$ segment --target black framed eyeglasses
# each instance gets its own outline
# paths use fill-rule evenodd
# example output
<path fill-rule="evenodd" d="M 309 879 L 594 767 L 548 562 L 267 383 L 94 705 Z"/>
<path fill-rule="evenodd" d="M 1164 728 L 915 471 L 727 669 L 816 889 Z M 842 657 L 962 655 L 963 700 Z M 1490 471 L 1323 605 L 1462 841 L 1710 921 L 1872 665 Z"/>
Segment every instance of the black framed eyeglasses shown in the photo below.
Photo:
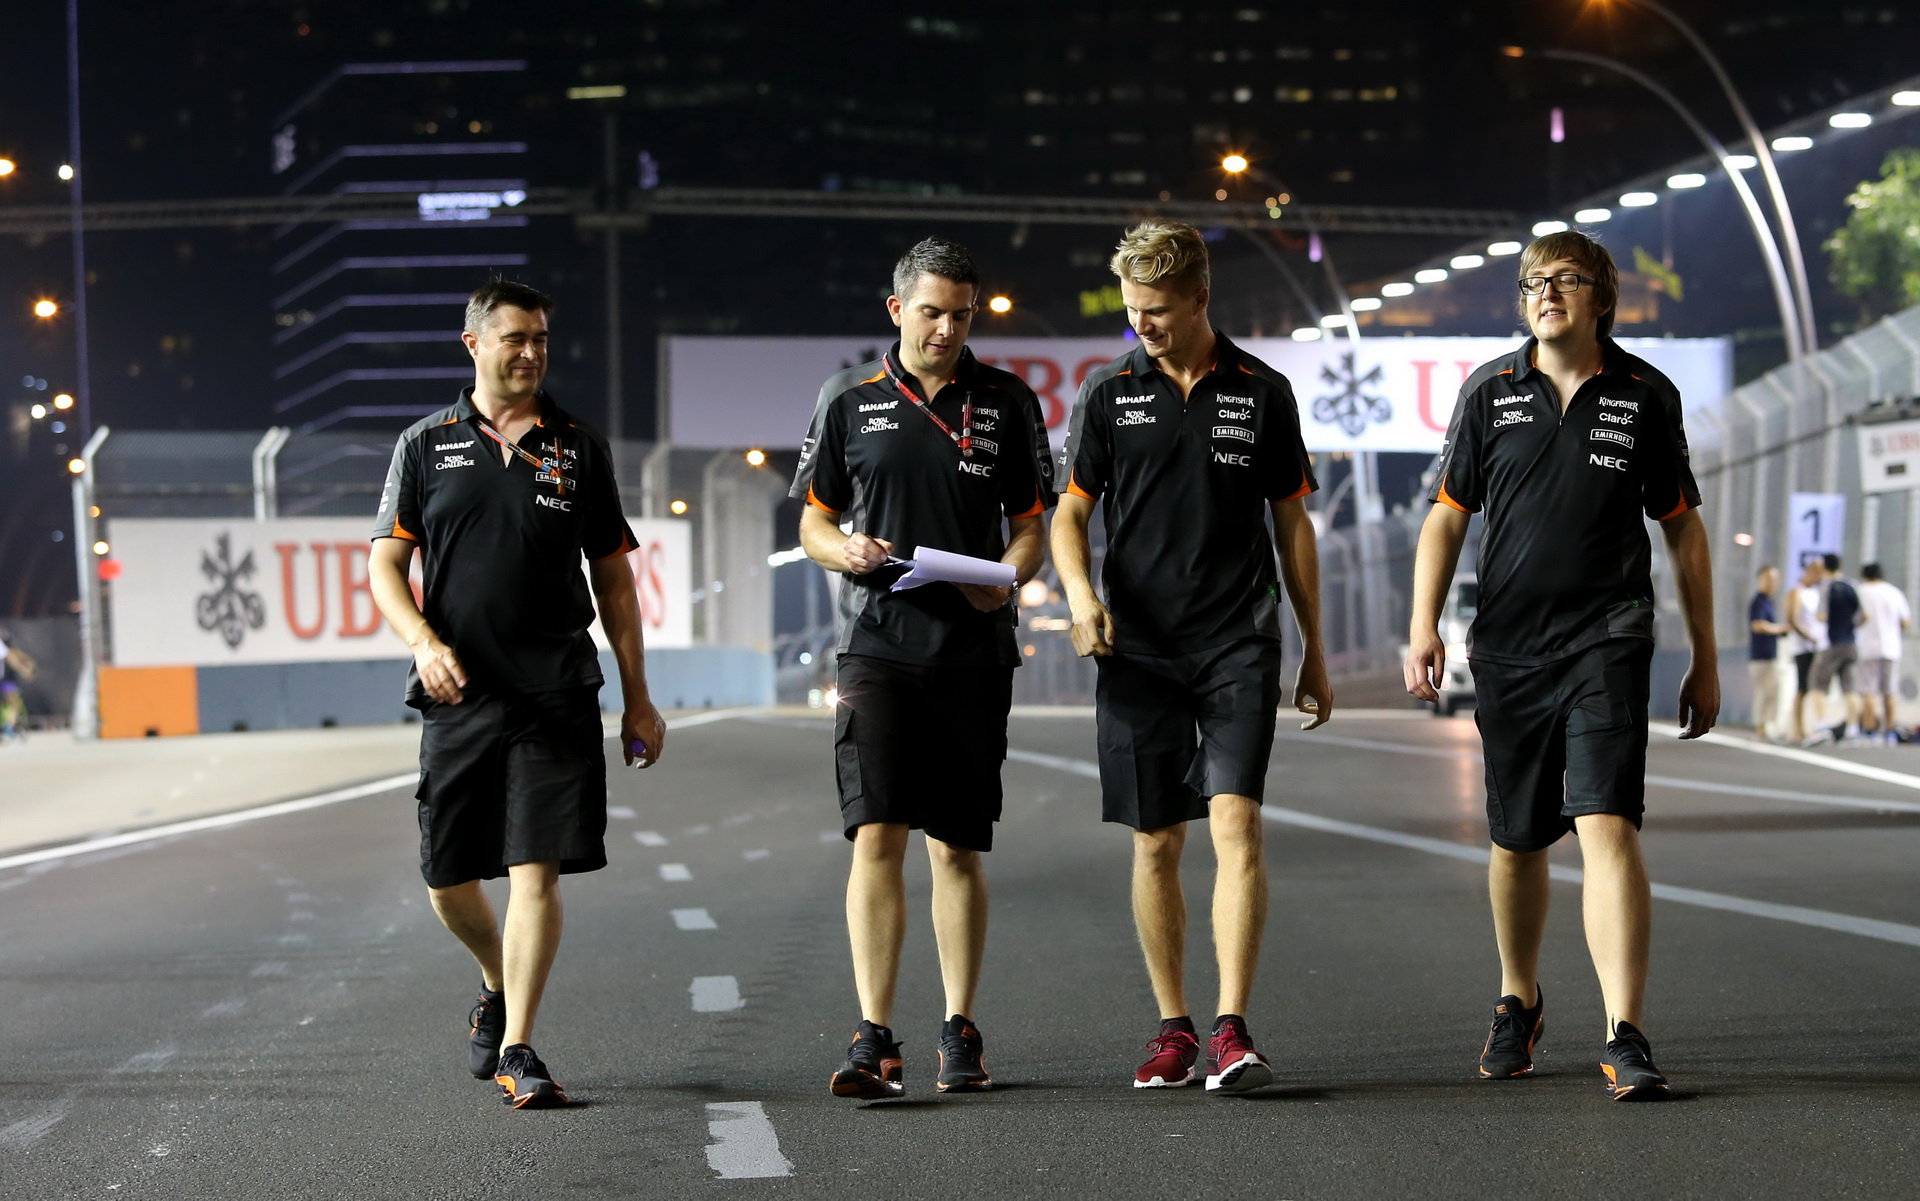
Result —
<path fill-rule="evenodd" d="M 1554 293 L 1561 294 L 1574 292 L 1583 286 L 1594 286 L 1597 282 L 1592 278 L 1574 273 L 1563 273 L 1552 276 L 1534 276 L 1521 278 L 1517 281 L 1519 290 L 1522 294 L 1531 296 L 1540 295 L 1550 282 Z"/>

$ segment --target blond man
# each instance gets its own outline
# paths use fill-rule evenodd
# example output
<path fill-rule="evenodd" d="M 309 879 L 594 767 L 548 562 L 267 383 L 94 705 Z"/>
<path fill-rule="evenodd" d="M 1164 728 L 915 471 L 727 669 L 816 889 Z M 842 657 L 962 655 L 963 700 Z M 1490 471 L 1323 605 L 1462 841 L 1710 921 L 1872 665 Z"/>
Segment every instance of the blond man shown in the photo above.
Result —
<path fill-rule="evenodd" d="M 1088 377 L 1078 396 L 1067 443 L 1067 477 L 1051 536 L 1056 566 L 1071 607 L 1074 648 L 1097 662 L 1096 725 L 1105 820 L 1133 828 L 1132 912 L 1162 1021 L 1132 1082 L 1139 1088 L 1183 1086 L 1197 1079 L 1198 1039 L 1184 991 L 1186 912 L 1179 869 L 1189 820 L 1208 819 L 1217 862 L 1211 913 L 1220 988 L 1205 1074 L 1207 1091 L 1244 1092 L 1272 1081 L 1271 1067 L 1254 1046 L 1246 1020 L 1266 915 L 1267 887 L 1260 810 L 1281 690 L 1281 622 L 1274 569 L 1275 551 L 1304 649 L 1292 701 L 1315 728 L 1332 714 L 1319 623 L 1317 551 L 1303 498 L 1316 487 L 1289 381 L 1210 326 L 1208 253 L 1196 229 L 1155 219 L 1128 230 L 1111 260 L 1138 346 Z M 1107 542 L 1100 594 L 1091 582 L 1088 525 L 1096 506 L 1103 506 Z"/>

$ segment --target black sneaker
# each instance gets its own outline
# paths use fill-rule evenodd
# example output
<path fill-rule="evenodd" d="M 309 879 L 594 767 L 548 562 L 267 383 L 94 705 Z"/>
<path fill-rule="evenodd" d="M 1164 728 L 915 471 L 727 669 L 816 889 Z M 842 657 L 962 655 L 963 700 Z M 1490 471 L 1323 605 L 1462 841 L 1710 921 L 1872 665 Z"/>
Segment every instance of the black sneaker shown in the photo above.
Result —
<path fill-rule="evenodd" d="M 544 1108 L 564 1106 L 568 1101 L 563 1089 L 551 1077 L 550 1072 L 529 1045 L 522 1043 L 506 1047 L 500 1055 L 494 1078 L 504 1091 L 503 1103 L 514 1108 Z"/>
<path fill-rule="evenodd" d="M 1606 1077 L 1606 1088 L 1610 1099 L 1618 1101 L 1664 1099 L 1669 1093 L 1668 1081 L 1652 1063 L 1649 1043 L 1644 1034 L 1627 1021 L 1615 1023 L 1614 1038 L 1607 1043 L 1600 1065 Z"/>
<path fill-rule="evenodd" d="M 869 1100 L 903 1096 L 901 1050 L 890 1028 L 861 1020 L 851 1043 L 845 1064 L 829 1079 L 832 1095 Z"/>
<path fill-rule="evenodd" d="M 983 1041 L 977 1029 L 967 1017 L 955 1014 L 944 1024 L 940 1040 L 939 1055 L 940 1065 L 935 1087 L 941 1092 L 964 1092 L 989 1091 L 993 1085 L 983 1062 Z"/>
<path fill-rule="evenodd" d="M 1530 1009 L 1523 1006 L 1517 995 L 1502 996 L 1494 1008 L 1491 1026 L 1480 1061 L 1479 1074 L 1482 1079 L 1508 1079 L 1529 1075 L 1534 1069 L 1531 1052 L 1544 1031 L 1544 994 L 1536 984 L 1536 1004 Z"/>
<path fill-rule="evenodd" d="M 475 1078 L 485 1080 L 493 1077 L 498 1063 L 506 1018 L 504 993 L 490 990 L 483 985 L 469 1016 L 470 1028 L 469 1063 L 470 1071 Z"/>

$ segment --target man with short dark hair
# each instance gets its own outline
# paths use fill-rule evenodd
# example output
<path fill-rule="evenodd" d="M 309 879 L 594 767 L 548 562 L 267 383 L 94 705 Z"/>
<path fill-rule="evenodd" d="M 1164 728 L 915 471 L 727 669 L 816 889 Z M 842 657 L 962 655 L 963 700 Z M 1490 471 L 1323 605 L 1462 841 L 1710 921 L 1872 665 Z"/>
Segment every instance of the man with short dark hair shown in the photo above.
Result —
<path fill-rule="evenodd" d="M 1096 728 L 1104 820 L 1132 828 L 1132 899 L 1136 928 L 1161 1020 L 1132 1079 L 1136 1088 L 1181 1087 L 1204 1075 L 1207 1092 L 1248 1092 L 1272 1082 L 1272 1067 L 1255 1046 L 1246 1020 L 1267 913 L 1267 874 L 1260 811 L 1283 686 L 1278 585 L 1283 582 L 1303 647 L 1292 703 L 1315 729 L 1333 714 L 1320 630 L 1317 546 L 1303 498 L 1316 487 L 1289 381 L 1211 326 L 1209 257 L 1198 229 L 1156 218 L 1128 229 L 1111 260 L 1138 346 L 1087 377 L 1073 411 L 1067 449 L 1068 471 L 1052 534 L 1055 565 L 1071 608 L 1073 648 L 1097 661 Z M 1212 914 L 1219 988 L 1204 1074 L 1184 981 L 1186 909 L 1179 871 L 1189 822 L 1207 819 L 1216 862 Z M 1097 504 L 1105 504 L 1104 602 L 1092 586 L 1088 525 Z"/>
<path fill-rule="evenodd" d="M 1835 552 L 1824 555 L 1824 586 L 1817 620 L 1823 625 L 1828 644 L 1816 655 L 1809 682 L 1815 699 L 1816 729 L 1810 737 L 1815 743 L 1829 739 L 1837 741 L 1860 734 L 1860 700 L 1855 691 L 1855 665 L 1859 657 L 1857 627 L 1865 620 L 1858 593 L 1842 571 L 1842 557 Z M 1824 725 L 1824 697 L 1837 680 L 1842 706 L 1842 721 L 1829 728 Z"/>
<path fill-rule="evenodd" d="M 1778 589 L 1780 576 L 1776 568 L 1767 564 L 1756 572 L 1756 590 L 1748 605 L 1749 641 L 1749 671 L 1751 688 L 1752 722 L 1756 738 L 1763 742 L 1771 742 L 1770 724 L 1777 714 L 1779 693 L 1777 669 L 1779 636 L 1789 633 L 1791 628 L 1778 621 L 1774 605 L 1774 596 Z"/>
<path fill-rule="evenodd" d="M 917 243 L 897 263 L 887 309 L 901 336 L 881 358 L 829 377 L 820 392 L 791 494 L 806 501 L 799 531 L 809 558 L 840 575 L 835 760 L 843 827 L 853 851 L 845 906 L 861 1020 L 829 1090 L 836 1096 L 870 1099 L 902 1095 L 902 1054 L 891 1023 L 906 916 L 903 868 L 911 830 L 923 829 L 932 871 L 932 916 L 946 998 L 935 1087 L 946 1093 L 991 1089 L 981 1034 L 971 1018 L 985 945 L 988 905 L 983 863 L 1000 816 L 1013 669 L 1019 665 L 1012 595 L 1041 569 L 1052 463 L 1037 397 L 1017 376 L 980 363 L 965 346 L 980 295 L 978 270 L 966 249 L 937 236 Z M 1014 586 L 937 582 L 894 592 L 900 563 L 926 548 L 1007 564 Z"/>
<path fill-rule="evenodd" d="M 414 424 L 399 439 L 381 499 L 370 563 L 372 593 L 388 623 L 413 651 L 406 702 L 423 713 L 419 803 L 422 867 L 435 913 L 473 956 L 483 975 L 480 996 L 470 1015 L 469 1071 L 500 1086 L 509 1107 L 536 1108 L 566 1104 L 566 1096 L 531 1045 L 533 1026 L 562 933 L 559 875 L 605 867 L 606 765 L 598 694 L 604 679 L 588 629 L 597 610 L 622 682 L 622 758 L 646 768 L 661 754 L 665 725 L 648 697 L 637 595 L 627 554 L 636 546 L 621 509 L 608 445 L 598 433 L 577 422 L 544 391 L 551 301 L 530 286 L 496 280 L 473 293 L 462 337 L 476 374 L 455 404 Z M 504 875 L 511 881 L 503 930 L 479 881 Z M 424 603 L 416 603 L 407 575 L 416 549 L 423 555 Z"/>
<path fill-rule="evenodd" d="M 1606 1024 L 1601 1065 L 1608 1094 L 1615 1101 L 1660 1098 L 1668 1091 L 1642 1030 L 1652 896 L 1638 841 L 1643 812 L 1654 597 L 1643 515 L 1658 521 L 1668 546 L 1693 657 L 1677 697 L 1683 739 L 1708 733 L 1720 709 L 1709 552 L 1683 430 L 1679 395 L 1664 375 L 1611 340 L 1618 272 L 1605 248 L 1570 230 L 1536 239 L 1521 256 L 1518 306 L 1532 336 L 1519 350 L 1478 368 L 1462 388 L 1429 498 L 1433 503 L 1417 545 L 1406 687 L 1414 696 L 1433 701 L 1447 657 L 1437 620 L 1473 512 L 1484 514 L 1470 660 L 1484 753 L 1491 842 L 1489 881 L 1502 984 L 1478 1070 L 1483 1079 L 1527 1076 L 1544 1021 L 1537 970 L 1549 899 L 1548 848 L 1569 831 L 1578 833 L 1585 874 L 1583 905 L 1589 948 L 1605 1001 Z"/>

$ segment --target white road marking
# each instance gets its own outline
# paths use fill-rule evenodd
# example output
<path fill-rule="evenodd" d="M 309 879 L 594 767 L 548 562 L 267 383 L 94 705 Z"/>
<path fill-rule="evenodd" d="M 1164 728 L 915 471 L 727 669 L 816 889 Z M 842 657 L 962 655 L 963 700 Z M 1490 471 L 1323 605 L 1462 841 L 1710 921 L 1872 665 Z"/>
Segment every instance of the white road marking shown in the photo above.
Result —
<path fill-rule="evenodd" d="M 692 873 L 686 864 L 671 863 L 659 865 L 659 874 L 664 881 L 688 881 L 692 879 Z"/>
<path fill-rule="evenodd" d="M 637 813 L 633 808 L 624 806 L 610 806 L 607 811 L 610 819 L 629 820 L 636 818 Z"/>
<path fill-rule="evenodd" d="M 249 973 L 250 978 L 259 979 L 284 977 L 288 975 L 289 965 L 282 961 L 266 961 L 255 966 Z"/>
<path fill-rule="evenodd" d="M 1837 759 L 1801 749 L 1760 743 L 1720 734 L 1708 733 L 1699 740 L 1746 751 L 1750 753 L 1786 759 L 1905 788 L 1920 790 L 1920 776 L 1899 772 L 1884 768 Z"/>
<path fill-rule="evenodd" d="M 717 924 L 705 908 L 690 908 L 671 910 L 675 925 L 682 930 L 706 930 L 717 929 Z"/>
<path fill-rule="evenodd" d="M 0 1150 L 26 1150 L 45 1138 L 72 1110 L 85 1088 L 73 1088 L 55 1100 L 39 1113 L 0 1128 Z M 132 1073 L 157 1071 L 175 1056 L 176 1047 L 162 1046 L 133 1056 L 107 1070 L 107 1076 L 119 1076 Z"/>
<path fill-rule="evenodd" d="M 238 1015 L 247 1005 L 247 998 L 243 996 L 229 997 L 204 1009 L 199 1013 L 200 1020 L 212 1020 Z"/>
<path fill-rule="evenodd" d="M 133 846 L 185 834 L 223 828 L 353 800 L 417 783 L 418 772 L 411 772 L 341 789 L 231 813 L 182 821 L 131 832 L 89 838 L 81 841 L 0 858 L 0 870 L 95 853 L 115 848 Z"/>
<path fill-rule="evenodd" d="M 712 831 L 712 827 L 710 824 L 702 824 L 692 826 L 687 828 L 686 833 L 690 835 L 703 835 Z"/>
<path fill-rule="evenodd" d="M 1920 927 L 1655 883 L 1651 891 L 1655 898 L 1693 906 L 1827 929 L 1912 946 L 1920 946 Z M 1486 848 L 1332 819 L 1268 804 L 1262 806 L 1262 817 L 1267 821 L 1395 846 L 1485 866 L 1491 856 Z M 1007 758 L 1098 780 L 1097 763 L 1012 749 Z M 1553 879 L 1577 883 L 1583 879 L 1580 869 L 1553 865 L 1549 870 Z M 1395 744 L 1379 743 L 1368 749 L 1393 749 Z"/>
<path fill-rule="evenodd" d="M 634 832 L 633 836 L 635 840 L 643 846 L 656 847 L 667 845 L 668 841 L 665 837 L 654 831 L 646 830 Z"/>
<path fill-rule="evenodd" d="M 694 1012 L 718 1012 L 736 1010 L 744 1006 L 736 978 L 732 976 L 703 976 L 693 978 L 690 988 Z"/>
<path fill-rule="evenodd" d="M 844 840 L 844 833 L 840 830 L 824 830 L 819 833 L 818 840 L 823 843 L 832 843 Z"/>
<path fill-rule="evenodd" d="M 750 861 L 754 861 L 769 858 L 771 851 L 760 847 L 759 849 L 752 849 L 742 852 L 743 859 Z"/>
<path fill-rule="evenodd" d="M 711 1142 L 706 1149 L 708 1164 L 717 1177 L 724 1179 L 786 1177 L 793 1176 L 793 1165 L 780 1150 L 776 1134 L 760 1102 L 726 1102 L 706 1104 Z"/>

